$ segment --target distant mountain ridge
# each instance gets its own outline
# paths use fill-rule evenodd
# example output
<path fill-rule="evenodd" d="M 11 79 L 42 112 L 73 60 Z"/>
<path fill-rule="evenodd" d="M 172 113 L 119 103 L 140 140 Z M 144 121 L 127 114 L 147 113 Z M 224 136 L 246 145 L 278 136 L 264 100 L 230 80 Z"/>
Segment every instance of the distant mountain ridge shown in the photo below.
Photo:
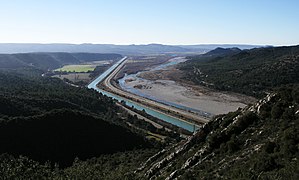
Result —
<path fill-rule="evenodd" d="M 211 60 L 215 58 L 225 57 L 226 56 L 231 56 L 240 53 L 242 50 L 236 47 L 230 48 L 224 48 L 218 47 L 215 49 L 211 50 L 206 53 L 198 55 L 192 56 L 187 56 L 187 59 L 196 60 L 200 60 L 202 62 Z"/>
<path fill-rule="evenodd" d="M 19 43 L 0 43 L 0 53 L 20 53 L 43 52 L 78 52 L 101 53 L 116 53 L 124 55 L 137 55 L 160 54 L 171 54 L 182 53 L 201 54 L 209 51 L 218 47 L 227 48 L 237 47 L 241 49 L 249 49 L 259 47 L 263 47 L 258 45 L 236 45 L 222 44 L 216 45 L 218 44 L 194 45 L 166 45 L 160 44 L 132 45 L 125 45 L 103 44 L 51 44 L 23 43 L 25 44 Z"/>
<path fill-rule="evenodd" d="M 241 44 L 199 44 L 197 45 L 180 45 L 180 47 L 188 48 L 193 49 L 200 49 L 198 48 L 202 49 L 211 50 L 218 48 L 238 48 L 242 50 L 247 49 L 257 48 L 262 47 L 271 47 L 267 45 L 257 45 Z"/>
<path fill-rule="evenodd" d="M 123 57 L 119 54 L 111 54 L 89 53 L 70 53 L 56 52 L 54 53 L 29 53 L 7 54 L 0 54 L 0 68 L 12 68 L 33 67 L 45 70 L 58 68 L 66 64 L 78 64 L 84 62 L 104 60 L 114 60 Z"/>

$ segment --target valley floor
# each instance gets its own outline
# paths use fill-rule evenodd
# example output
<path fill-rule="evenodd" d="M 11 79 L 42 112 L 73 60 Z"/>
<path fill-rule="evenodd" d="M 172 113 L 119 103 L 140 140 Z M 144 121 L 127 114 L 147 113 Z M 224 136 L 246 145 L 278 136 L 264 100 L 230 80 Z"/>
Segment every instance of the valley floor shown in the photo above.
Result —
<path fill-rule="evenodd" d="M 154 97 L 160 100 L 175 103 L 184 106 L 196 109 L 202 111 L 210 113 L 214 115 L 227 113 L 244 107 L 248 104 L 254 103 L 256 101 L 255 98 L 250 97 L 234 93 L 216 91 L 202 86 L 194 85 L 186 81 L 183 82 L 181 78 L 179 78 L 183 76 L 181 71 L 178 70 L 172 66 L 163 69 L 152 71 L 145 71 L 140 73 L 136 76 L 131 77 L 126 79 L 126 86 L 130 87 L 135 89 L 141 93 L 149 96 Z"/>
<path fill-rule="evenodd" d="M 247 103 L 244 98 L 238 95 L 235 95 L 223 92 L 217 92 L 210 90 L 210 91 L 203 87 L 197 86 L 196 88 L 189 86 L 184 86 L 175 82 L 176 81 L 166 80 L 145 81 L 143 80 L 133 80 L 129 82 L 128 81 L 128 85 L 132 87 L 139 87 L 141 92 L 161 100 L 175 103 L 181 105 L 194 108 L 195 109 L 211 113 L 212 114 L 222 114 L 236 110 L 240 107 L 242 108 L 246 106 Z"/>

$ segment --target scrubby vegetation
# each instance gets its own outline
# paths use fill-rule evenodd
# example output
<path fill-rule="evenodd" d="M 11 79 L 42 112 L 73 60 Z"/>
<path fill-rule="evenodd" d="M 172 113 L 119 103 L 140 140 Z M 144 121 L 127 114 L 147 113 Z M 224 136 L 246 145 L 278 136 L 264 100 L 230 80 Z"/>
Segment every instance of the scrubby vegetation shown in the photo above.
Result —
<path fill-rule="evenodd" d="M 279 89 L 276 93 L 270 100 L 259 103 L 255 111 L 248 110 L 244 112 L 240 111 L 219 117 L 209 125 L 213 127 L 212 132 L 207 137 L 207 142 L 210 148 L 213 148 L 213 154 L 210 159 L 201 163 L 193 169 L 191 173 L 193 177 L 204 177 L 209 178 L 224 177 L 228 179 L 281 179 L 298 179 L 299 175 L 299 165 L 298 161 L 299 155 L 299 85 L 294 85 Z"/>
<path fill-rule="evenodd" d="M 271 91 L 276 87 L 287 84 L 298 83 L 299 81 L 299 46 L 293 46 L 289 47 L 274 47 L 260 48 L 248 50 L 244 50 L 240 52 L 231 50 L 227 50 L 225 55 L 223 55 L 223 50 L 201 56 L 190 57 L 191 60 L 181 65 L 180 69 L 186 73 L 186 80 L 190 80 L 197 84 L 208 86 L 220 90 L 237 92 L 261 98 L 265 95 L 265 92 Z"/>
<path fill-rule="evenodd" d="M 146 178 L 157 177 L 162 179 L 166 177 L 184 179 L 298 179 L 299 175 L 299 165 L 298 161 L 299 155 L 299 85 L 294 85 L 281 88 L 256 104 L 252 106 L 224 115 L 219 116 L 207 124 L 196 134 L 190 139 L 183 144 L 179 144 L 145 168 L 139 173 L 140 177 Z"/>
<path fill-rule="evenodd" d="M 89 53 L 71 53 L 60 52 L 56 53 L 29 53 L 7 54 L 0 54 L 0 69 L 3 68 L 17 68 L 32 67 L 40 69 L 45 71 L 47 70 L 51 70 L 59 68 L 64 65 L 69 64 L 79 64 L 83 62 L 97 61 L 104 60 L 114 60 L 122 57 L 121 55 L 117 54 L 111 54 Z"/>
<path fill-rule="evenodd" d="M 98 157 L 83 161 L 77 158 L 75 160 L 72 166 L 62 169 L 58 165 L 52 166 L 48 163 L 42 164 L 38 162 L 23 156 L 16 157 L 6 154 L 0 155 L 0 170 L 1 178 L 6 179 L 102 179 L 113 180 L 117 179 L 121 180 L 126 179 L 136 179 L 136 175 L 135 175 L 133 170 L 138 168 L 143 161 L 153 155 L 154 149 L 140 149 L 137 150 L 122 152 L 111 154 L 102 155 Z"/>
<path fill-rule="evenodd" d="M 42 78 L 39 70 L 19 70 L 13 71 L 1 71 L 0 74 L 0 147 L 0 153 L 8 153 L 15 156 L 22 155 L 43 163 L 49 160 L 52 164 L 57 163 L 62 167 L 70 166 L 75 158 L 86 159 L 99 156 L 103 154 L 112 153 L 136 149 L 141 149 L 153 147 L 138 131 L 130 128 L 126 123 L 131 116 L 122 116 L 121 109 L 116 105 L 112 99 L 88 89 L 73 87 L 56 78 Z"/>

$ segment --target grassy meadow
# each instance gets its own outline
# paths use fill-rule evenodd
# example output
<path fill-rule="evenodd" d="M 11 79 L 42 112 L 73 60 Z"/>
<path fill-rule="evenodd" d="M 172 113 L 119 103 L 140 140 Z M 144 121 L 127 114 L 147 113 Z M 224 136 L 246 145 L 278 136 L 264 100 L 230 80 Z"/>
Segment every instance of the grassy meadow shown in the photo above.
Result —
<path fill-rule="evenodd" d="M 66 65 L 61 68 L 54 70 L 56 71 L 71 72 L 76 72 L 80 73 L 84 72 L 93 71 L 96 67 L 96 65 L 90 64 L 86 65 Z"/>

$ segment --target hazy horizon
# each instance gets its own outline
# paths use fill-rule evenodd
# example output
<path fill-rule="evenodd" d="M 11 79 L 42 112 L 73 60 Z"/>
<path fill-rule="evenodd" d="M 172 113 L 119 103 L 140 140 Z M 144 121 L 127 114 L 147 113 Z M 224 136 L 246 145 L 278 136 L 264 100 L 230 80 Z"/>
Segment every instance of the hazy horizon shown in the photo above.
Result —
<path fill-rule="evenodd" d="M 148 44 L 183 45 L 222 44 L 233 44 L 268 45 L 278 46 L 285 45 L 295 45 L 299 43 L 298 23 L 299 15 L 297 9 L 299 2 L 293 0 L 277 1 L 264 0 L 240 1 L 234 0 L 209 2 L 200 0 L 181 1 L 175 0 L 163 0 L 165 1 L 151 0 L 140 1 L 134 0 L 123 1 L 117 0 L 106 1 L 100 0 L 77 1 L 65 0 L 56 0 L 44 2 L 36 0 L 31 0 L 25 1 L 17 0 L 15 1 L 6 1 L 1 3 L 0 12 L 1 27 L 0 32 L 0 43 L 7 43 L 77 44 L 98 44 L 135 45 Z"/>
<path fill-rule="evenodd" d="M 161 43 L 154 43 L 156 42 L 148 43 L 129 43 L 125 44 L 107 43 L 92 43 L 86 42 L 80 43 L 62 42 L 47 42 L 43 43 L 35 42 L 20 42 L 22 43 L 16 42 L 0 42 L 0 44 L 31 44 L 50 45 L 56 45 L 54 44 L 61 45 L 66 44 L 73 45 L 89 45 L 87 44 L 94 45 L 115 45 L 120 46 L 125 45 L 123 46 L 138 45 L 157 45 L 182 46 L 192 46 L 203 45 L 201 46 L 210 45 L 248 45 L 267 46 L 279 46 L 281 45 L 263 44 L 257 44 L 241 43 L 243 44 L 237 43 L 203 43 L 185 44 L 179 44 Z M 299 43 L 297 44 L 286 44 L 286 46 L 298 45 Z"/>

